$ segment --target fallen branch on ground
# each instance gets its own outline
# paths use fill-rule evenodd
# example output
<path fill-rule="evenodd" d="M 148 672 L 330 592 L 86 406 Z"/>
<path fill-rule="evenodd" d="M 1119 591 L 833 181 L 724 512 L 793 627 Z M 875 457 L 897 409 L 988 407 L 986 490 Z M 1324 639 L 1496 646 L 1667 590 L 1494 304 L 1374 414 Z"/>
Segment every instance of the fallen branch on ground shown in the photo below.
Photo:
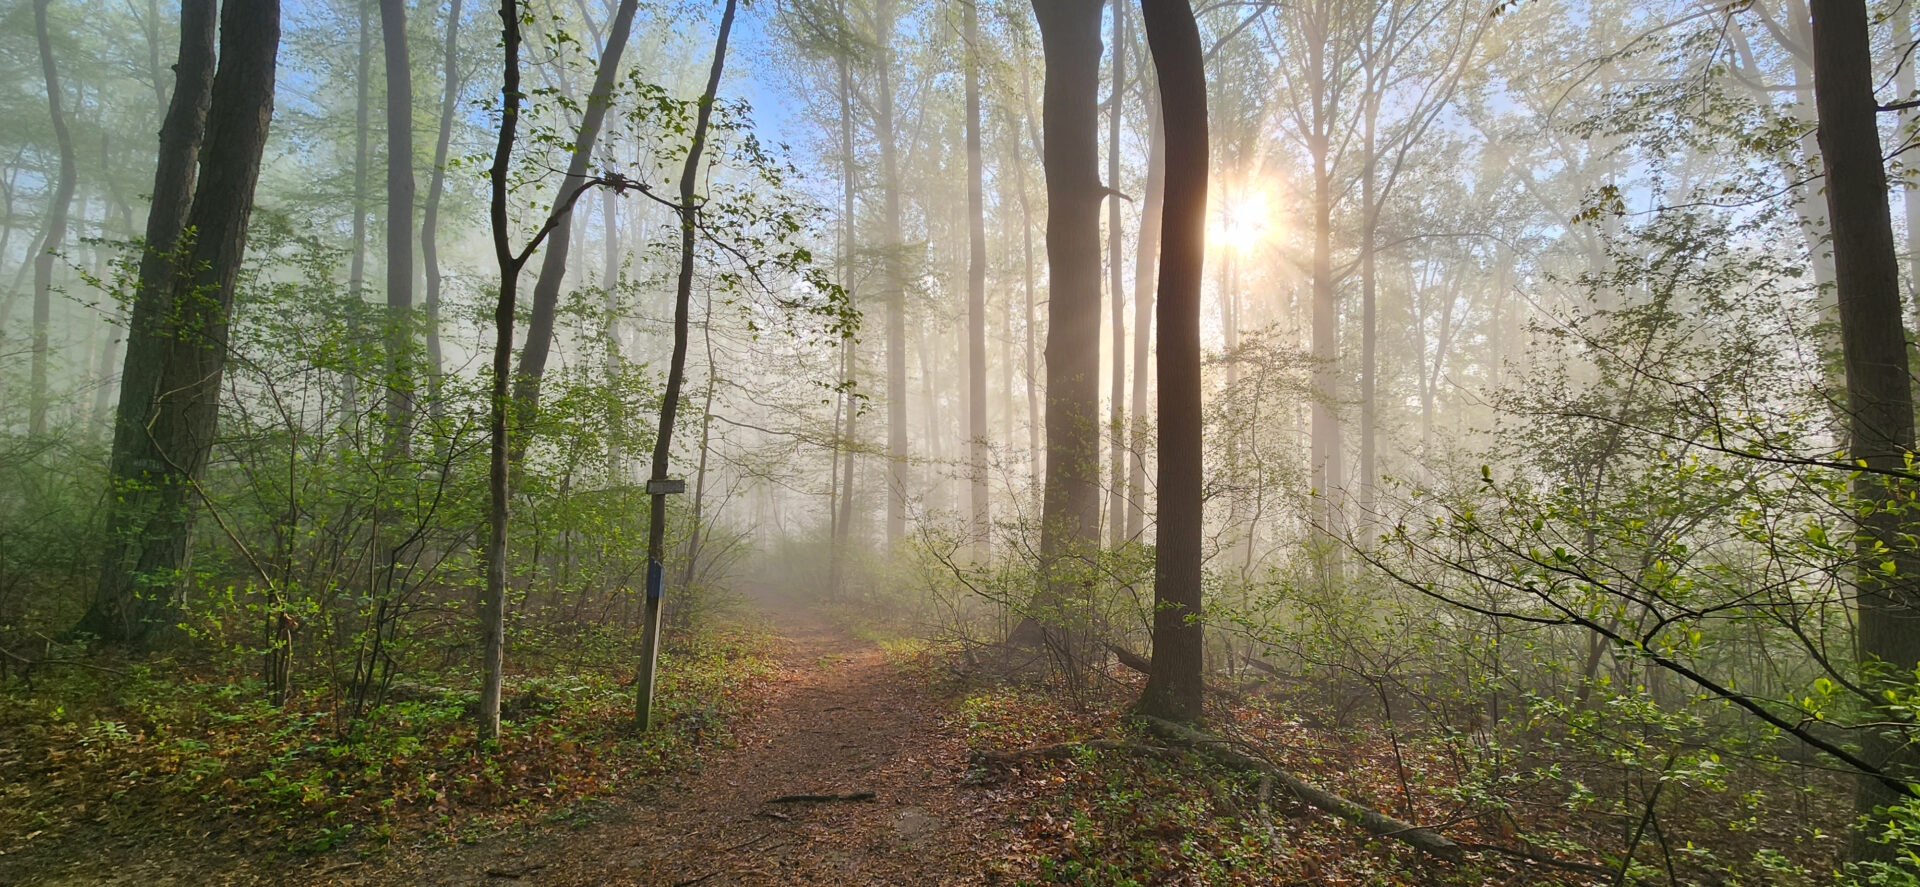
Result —
<path fill-rule="evenodd" d="M 1435 831 L 1401 821 L 1314 786 L 1264 760 L 1234 748 L 1229 740 L 1183 725 L 1149 716 L 1145 720 L 1155 733 L 1175 743 L 1195 749 L 1230 767 L 1270 777 L 1290 791 L 1304 803 L 1345 820 L 1374 835 L 1398 840 L 1435 857 L 1456 862 L 1464 858 L 1461 846 Z"/>
<path fill-rule="evenodd" d="M 773 804 L 796 803 L 814 803 L 848 801 L 869 801 L 877 799 L 876 793 L 872 791 L 859 791 L 842 794 L 793 794 L 780 796 L 770 799 L 766 803 Z"/>
<path fill-rule="evenodd" d="M 1110 740 L 1087 740 L 1075 742 L 1067 742 L 1003 752 L 975 751 L 970 754 L 971 764 L 976 767 L 997 766 L 1007 766 L 1033 759 L 1056 760 L 1070 759 L 1083 750 L 1124 751 L 1164 759 L 1173 759 L 1179 757 L 1175 751 L 1162 747 L 1133 742 Z"/>

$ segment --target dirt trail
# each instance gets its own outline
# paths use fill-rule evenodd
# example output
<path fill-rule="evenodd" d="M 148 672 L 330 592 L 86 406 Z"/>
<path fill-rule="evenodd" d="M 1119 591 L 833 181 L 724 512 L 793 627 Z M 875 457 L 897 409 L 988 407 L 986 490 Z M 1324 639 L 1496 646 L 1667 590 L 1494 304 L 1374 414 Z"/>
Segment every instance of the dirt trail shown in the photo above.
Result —
<path fill-rule="evenodd" d="M 871 643 L 862 642 L 806 610 L 776 603 L 762 604 L 774 627 L 790 644 L 775 693 L 736 730 L 737 747 L 713 753 L 700 770 L 646 796 L 620 800 L 614 811 L 582 829 L 557 829 L 522 839 L 504 838 L 437 852 L 409 861 L 405 882 L 430 884 L 645 885 L 652 887 L 747 885 L 949 885 L 979 883 L 982 873 L 969 810 L 958 783 L 966 757 L 958 739 L 939 732 L 939 709 Z M 869 791 L 875 800 L 770 804 L 769 799 L 788 794 L 839 794 Z M 336 872 L 337 879 L 392 884 L 399 873 L 386 865 L 374 870 Z"/>

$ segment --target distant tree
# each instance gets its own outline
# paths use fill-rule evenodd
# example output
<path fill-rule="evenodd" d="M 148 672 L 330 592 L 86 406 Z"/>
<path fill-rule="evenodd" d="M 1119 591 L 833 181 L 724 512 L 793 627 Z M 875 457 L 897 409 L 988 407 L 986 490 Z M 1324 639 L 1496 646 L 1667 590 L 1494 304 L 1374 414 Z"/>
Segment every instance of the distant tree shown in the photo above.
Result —
<path fill-rule="evenodd" d="M 404 0 L 379 0 L 386 80 L 387 168 L 386 296 L 387 310 L 387 430 L 389 450 L 405 455 L 414 406 L 411 368 L 407 365 L 413 345 L 411 314 L 412 308 L 415 182 L 413 174 L 413 92 Z"/>
<path fill-rule="evenodd" d="M 49 21 L 49 0 L 33 0 L 34 25 L 41 69 L 47 93 L 47 104 L 59 158 L 58 174 L 52 191 L 44 231 L 33 260 L 34 276 L 33 288 L 29 434 L 38 437 L 45 434 L 50 397 L 48 378 L 49 336 L 52 300 L 52 277 L 57 255 L 64 247 L 70 207 L 76 190 L 77 160 L 55 58 Z"/>

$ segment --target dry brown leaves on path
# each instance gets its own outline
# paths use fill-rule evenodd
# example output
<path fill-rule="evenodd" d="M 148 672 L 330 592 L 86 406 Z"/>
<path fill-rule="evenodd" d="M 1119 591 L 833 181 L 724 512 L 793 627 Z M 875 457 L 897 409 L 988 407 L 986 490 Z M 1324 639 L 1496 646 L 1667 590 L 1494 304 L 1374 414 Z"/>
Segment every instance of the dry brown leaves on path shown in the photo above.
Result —
<path fill-rule="evenodd" d="M 982 882 L 977 827 L 959 797 L 967 755 L 961 738 L 942 732 L 940 702 L 924 697 L 918 681 L 889 663 L 882 651 L 801 610 L 769 604 L 781 635 L 790 641 L 775 691 L 735 732 L 736 746 L 713 754 L 699 771 L 641 797 L 625 800 L 590 824 L 413 853 L 398 852 L 384 862 L 330 871 L 322 879 L 331 883 L 606 885 L 846 885 L 962 885 Z M 773 801 L 791 795 L 842 796 L 869 793 L 872 799 L 838 797 Z"/>

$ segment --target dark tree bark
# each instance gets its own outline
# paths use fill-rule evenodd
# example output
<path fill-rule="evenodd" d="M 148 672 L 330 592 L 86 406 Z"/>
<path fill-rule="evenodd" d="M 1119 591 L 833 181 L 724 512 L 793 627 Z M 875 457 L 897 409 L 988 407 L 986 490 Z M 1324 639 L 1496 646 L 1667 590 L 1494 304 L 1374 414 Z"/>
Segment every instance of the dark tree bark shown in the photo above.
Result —
<path fill-rule="evenodd" d="M 1204 257 L 1209 143 L 1204 61 L 1196 22 L 1188 0 L 1141 0 L 1146 33 L 1160 86 L 1167 138 L 1164 219 L 1158 293 L 1158 403 L 1159 429 L 1153 669 L 1139 705 L 1143 714 L 1191 723 L 1202 717 L 1202 648 L 1202 411 L 1200 332 L 1200 292 Z"/>
<path fill-rule="evenodd" d="M 607 43 L 599 61 L 594 85 L 587 99 L 568 168 L 557 195 L 549 222 L 555 231 L 547 241 L 538 278 L 535 283 L 528 330 L 513 388 L 517 413 L 515 457 L 531 439 L 539 403 L 541 379 L 550 354 L 558 305 L 571 247 L 572 217 L 569 209 L 585 184 L 607 110 L 610 106 L 638 2 L 634 0 L 621 0 L 607 35 Z"/>
<path fill-rule="evenodd" d="M 1891 223 L 1886 174 L 1880 146 L 1867 9 L 1864 0 L 1812 0 L 1815 93 L 1832 237 L 1851 441 L 1848 456 L 1874 469 L 1899 472 L 1914 447 L 1914 423 L 1897 254 Z M 1855 543 L 1861 559 L 1855 574 L 1858 614 L 1857 650 L 1864 670 L 1881 679 L 1911 676 L 1920 660 L 1920 555 L 1914 548 L 1899 482 L 1864 471 L 1854 480 L 1853 493 L 1861 502 Z M 1862 746 L 1866 758 L 1899 783 L 1914 781 L 1915 753 L 1903 738 L 1870 731 Z M 1859 813 L 1870 814 L 1902 797 L 1884 778 L 1862 775 L 1857 798 Z M 1877 828 L 1857 830 L 1849 847 L 1853 860 L 1892 859 L 1897 848 L 1873 841 Z M 1897 567 L 1890 575 L 1879 566 L 1890 559 Z M 1887 721 L 1901 723 L 1901 714 L 1889 711 Z"/>
<path fill-rule="evenodd" d="M 1122 258 L 1125 242 L 1119 190 L 1121 136 L 1126 92 L 1129 17 L 1124 6 L 1116 3 L 1113 15 L 1114 40 L 1109 118 L 1107 174 L 1108 240 L 1108 280 L 1111 336 L 1110 411 L 1107 436 L 1109 454 L 1107 509 L 1106 518 L 1110 547 L 1118 549 L 1125 541 L 1126 457 L 1125 401 L 1126 393 L 1126 365 L 1125 273 Z"/>
<path fill-rule="evenodd" d="M 1048 629 L 1064 628 L 1062 609 L 1084 584 L 1089 560 L 1097 553 L 1101 503 L 1099 480 L 1100 423 L 1098 405 L 1101 274 L 1100 211 L 1104 190 L 1098 175 L 1098 98 L 1103 0 L 1035 0 L 1046 66 L 1043 107 L 1045 140 L 1042 151 L 1048 193 L 1047 246 L 1049 265 L 1048 333 L 1046 347 L 1046 464 L 1042 503 L 1041 556 L 1044 588 L 1031 616 L 1015 629 L 1013 641 L 1030 644 L 1043 639 Z M 1069 642 L 1066 650 L 1073 653 L 1080 645 Z"/>
<path fill-rule="evenodd" d="M 52 300 L 51 287 L 56 255 L 63 247 L 68 225 L 68 216 L 76 186 L 76 153 L 69 127 L 54 55 L 48 14 L 49 0 L 33 0 L 33 10 L 35 31 L 50 116 L 59 156 L 59 167 L 53 190 L 42 240 L 33 258 L 34 278 L 31 333 L 29 434 L 37 438 L 46 432 L 50 396 L 48 379 L 49 331 Z"/>
<path fill-rule="evenodd" d="M 193 233 L 185 264 L 171 279 L 172 294 L 163 330 L 155 399 L 142 418 L 127 463 L 140 469 L 139 483 L 127 485 L 115 507 L 135 519 L 120 536 L 129 546 L 104 571 L 100 598 L 80 627 L 110 641 L 143 645 L 172 623 L 174 592 L 187 565 L 193 513 L 191 495 L 204 472 L 214 442 L 234 285 L 244 256 L 247 231 L 271 117 L 280 28 L 278 0 L 247 3 L 229 2 L 221 12 L 219 62 L 213 82 L 197 182 L 184 228 Z M 190 91 L 184 78 L 176 91 Z"/>
<path fill-rule="evenodd" d="M 966 143 L 968 170 L 969 266 L 967 359 L 969 386 L 969 448 L 970 500 L 975 543 L 983 553 L 988 550 L 990 523 L 990 494 L 987 475 L 988 449 L 986 338 L 986 276 L 987 266 L 981 126 L 982 117 L 979 81 L 980 55 L 977 3 L 963 0 L 963 25 L 967 44 L 965 93 L 967 106 Z"/>
<path fill-rule="evenodd" d="M 727 0 L 719 25 L 708 82 L 700 101 L 690 144 L 679 184 L 679 213 L 681 217 L 681 249 L 674 308 L 674 340 L 652 459 L 651 482 L 667 481 L 678 404 L 684 379 L 699 210 L 696 188 L 712 110 L 724 70 L 728 42 L 736 11 L 736 0 Z M 650 725 L 659 643 L 663 588 L 648 587 L 637 686 L 636 728 L 644 732 Z M 663 492 L 652 491 L 648 542 L 649 586 L 656 581 L 653 577 L 661 573 L 665 546 L 666 502 Z"/>
<path fill-rule="evenodd" d="M 159 135 L 159 149 L 136 291 L 128 319 L 127 340 L 109 462 L 109 496 L 102 570 L 92 605 L 75 630 L 115 643 L 128 643 L 145 634 L 143 626 L 162 618 L 166 597 L 142 594 L 137 571 L 149 538 L 142 527 L 150 516 L 135 508 L 144 487 L 166 467 L 153 451 L 145 428 L 159 397 L 159 381 L 167 340 L 162 330 L 171 312 L 175 276 L 180 273 L 174 262 L 193 197 L 199 155 L 206 127 L 215 69 L 215 47 L 219 19 L 217 0 L 183 0 L 180 11 L 181 35 L 173 90 Z"/>
<path fill-rule="evenodd" d="M 527 252 L 515 254 L 510 232 L 509 181 L 521 102 L 520 69 L 521 29 L 518 0 L 501 0 L 499 14 L 502 22 L 503 76 L 501 91 L 501 122 L 489 175 L 491 235 L 501 278 L 495 309 L 495 331 L 490 398 L 489 535 L 485 551 L 486 581 L 482 599 L 482 636 L 483 674 L 477 729 L 482 740 L 494 740 L 499 733 L 501 688 L 504 661 L 504 616 L 507 580 L 507 538 L 510 515 L 510 490 L 508 421 L 513 332 L 519 276 L 527 259 Z"/>
<path fill-rule="evenodd" d="M 462 11 L 462 0 L 451 0 L 447 13 L 448 17 L 443 59 L 443 93 L 433 162 L 421 226 L 421 253 L 425 278 L 425 331 L 429 414 L 436 420 L 444 417 L 444 405 L 441 399 L 441 381 L 445 369 L 440 336 L 440 314 L 443 277 L 439 260 L 438 228 L 439 214 L 444 193 L 451 134 L 461 85 L 458 70 L 458 32 Z"/>
<path fill-rule="evenodd" d="M 1151 381 L 1149 362 L 1152 352 L 1155 287 L 1162 230 L 1166 140 L 1165 128 L 1157 90 L 1147 89 L 1151 122 L 1148 166 L 1136 260 L 1134 299 L 1135 303 L 1134 326 L 1131 449 L 1127 491 L 1129 500 L 1125 536 L 1127 540 L 1141 540 L 1145 525 L 1147 442 L 1152 430 L 1147 411 Z"/>
<path fill-rule="evenodd" d="M 379 0 L 385 65 L 388 152 L 386 175 L 387 196 L 386 269 L 387 329 L 387 442 L 389 450 L 402 455 L 407 454 L 414 406 L 411 357 L 413 342 L 411 316 L 413 304 L 413 217 L 415 193 L 413 170 L 413 94 L 404 0 Z"/>

